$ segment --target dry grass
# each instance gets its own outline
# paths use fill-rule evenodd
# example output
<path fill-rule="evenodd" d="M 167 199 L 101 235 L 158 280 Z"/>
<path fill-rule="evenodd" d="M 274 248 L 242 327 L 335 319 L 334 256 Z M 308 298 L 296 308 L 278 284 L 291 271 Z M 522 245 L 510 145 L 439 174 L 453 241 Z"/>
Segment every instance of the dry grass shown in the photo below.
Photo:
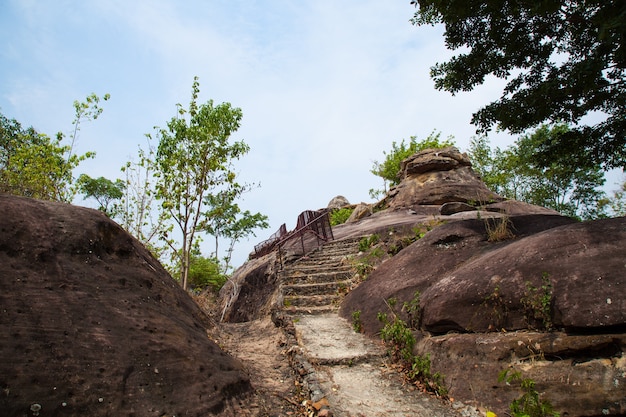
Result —
<path fill-rule="evenodd" d="M 515 235 L 512 230 L 513 226 L 509 216 L 505 216 L 500 218 L 485 219 L 485 226 L 489 242 L 496 242 L 508 240 L 515 238 Z"/>

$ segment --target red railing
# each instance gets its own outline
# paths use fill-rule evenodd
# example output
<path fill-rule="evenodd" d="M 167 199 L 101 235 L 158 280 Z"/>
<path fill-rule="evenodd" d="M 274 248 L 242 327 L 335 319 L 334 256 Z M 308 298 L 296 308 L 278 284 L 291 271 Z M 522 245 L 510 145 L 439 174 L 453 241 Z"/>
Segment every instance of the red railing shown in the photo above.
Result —
<path fill-rule="evenodd" d="M 334 239 L 330 222 L 328 209 L 318 211 L 304 211 L 298 217 L 296 228 L 294 231 L 286 232 L 285 223 L 268 239 L 255 246 L 255 251 L 250 258 L 256 258 L 272 252 L 276 248 L 280 249 L 295 239 L 299 238 L 303 256 L 307 251 L 318 247 L 323 243 Z M 314 247 L 307 248 L 308 243 L 306 237 L 308 235 L 314 236 Z"/>

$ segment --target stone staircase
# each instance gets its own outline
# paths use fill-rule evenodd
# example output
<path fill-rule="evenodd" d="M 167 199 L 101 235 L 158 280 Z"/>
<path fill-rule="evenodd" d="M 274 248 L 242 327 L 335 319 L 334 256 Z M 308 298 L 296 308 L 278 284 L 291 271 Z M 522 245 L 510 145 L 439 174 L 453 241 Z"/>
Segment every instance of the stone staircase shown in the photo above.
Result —
<path fill-rule="evenodd" d="M 353 284 L 352 279 L 354 273 L 350 258 L 358 253 L 359 239 L 347 239 L 328 243 L 289 265 L 281 272 L 281 288 L 284 310 L 291 314 L 323 314 L 337 311 L 342 297 Z"/>

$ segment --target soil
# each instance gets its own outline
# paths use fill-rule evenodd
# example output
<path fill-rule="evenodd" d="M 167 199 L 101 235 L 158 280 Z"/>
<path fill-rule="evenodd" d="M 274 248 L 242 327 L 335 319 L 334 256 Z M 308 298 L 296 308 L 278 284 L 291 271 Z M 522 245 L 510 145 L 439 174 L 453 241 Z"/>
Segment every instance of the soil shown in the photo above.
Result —
<path fill-rule="evenodd" d="M 276 327 L 268 316 L 264 319 L 241 323 L 221 323 L 211 331 L 211 336 L 223 350 L 241 361 L 250 379 L 254 393 L 243 407 L 242 416 L 266 417 L 283 416 L 307 416 L 304 393 L 289 362 L 287 340 L 282 330 Z"/>

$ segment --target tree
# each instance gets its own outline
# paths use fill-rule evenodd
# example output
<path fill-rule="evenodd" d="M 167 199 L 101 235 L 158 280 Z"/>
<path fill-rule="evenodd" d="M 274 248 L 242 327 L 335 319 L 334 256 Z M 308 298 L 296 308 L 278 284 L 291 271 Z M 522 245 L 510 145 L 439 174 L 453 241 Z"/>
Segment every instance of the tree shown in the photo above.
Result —
<path fill-rule="evenodd" d="M 544 123 L 564 123 L 573 127 L 555 140 L 542 143 L 535 150 L 536 157 L 546 166 L 557 159 L 580 166 L 587 163 L 591 168 L 601 163 L 604 168 L 626 167 L 626 7 L 624 0 L 578 0 L 524 1 L 414 0 L 417 10 L 412 20 L 415 25 L 444 24 L 446 46 L 452 50 L 463 50 L 447 62 L 438 63 L 430 69 L 437 89 L 456 93 L 473 89 L 491 75 L 508 81 L 502 96 L 474 113 L 472 120 L 482 134 L 494 127 L 519 135 Z M 583 124 L 586 114 L 603 119 L 596 123 Z"/>
<path fill-rule="evenodd" d="M 249 146 L 242 141 L 230 143 L 229 138 L 240 126 L 242 115 L 241 109 L 232 107 L 230 103 L 215 105 L 212 100 L 202 105 L 198 106 L 199 82 L 195 76 L 192 88 L 192 97 L 188 111 L 178 104 L 178 115 L 169 121 L 166 129 L 157 128 L 159 142 L 155 158 L 155 167 L 157 176 L 156 189 L 156 197 L 161 203 L 163 219 L 173 222 L 169 230 L 164 230 L 162 234 L 180 268 L 180 281 L 183 288 L 187 289 L 191 251 L 197 238 L 196 234 L 206 228 L 207 220 L 205 213 L 205 196 L 235 183 L 236 174 L 233 170 L 232 161 L 239 158 L 249 151 Z M 177 241 L 170 233 L 174 226 L 180 234 L 181 243 L 179 248 Z"/>
<path fill-rule="evenodd" d="M 99 205 L 99 210 L 104 212 L 107 216 L 113 218 L 120 212 L 121 208 L 113 202 L 121 199 L 124 194 L 124 182 L 118 179 L 114 182 L 104 177 L 92 178 L 86 174 L 81 174 L 77 181 L 77 189 L 83 194 L 85 198 L 94 198 Z"/>
<path fill-rule="evenodd" d="M 472 140 L 469 152 L 470 159 L 474 168 L 492 190 L 503 196 L 550 208 L 569 216 L 587 219 L 602 217 L 604 211 L 602 204 L 604 193 L 599 189 L 604 183 L 604 176 L 599 164 L 591 168 L 587 166 L 575 166 L 556 161 L 546 167 L 534 158 L 536 147 L 548 140 L 555 140 L 555 136 L 566 134 L 569 129 L 567 125 L 559 124 L 552 126 L 543 125 L 532 133 L 520 137 L 514 145 L 505 150 L 496 149 L 492 152 L 485 137 Z"/>
<path fill-rule="evenodd" d="M 72 187 L 73 178 L 72 172 L 83 160 L 94 156 L 89 152 L 83 155 L 73 155 L 68 158 L 69 146 L 62 144 L 60 135 L 53 139 L 46 135 L 36 131 L 31 127 L 25 130 L 21 130 L 21 125 L 15 120 L 9 120 L 2 116 L 2 124 L 8 123 L 8 129 L 2 129 L 2 159 L 0 169 L 0 190 L 7 193 L 40 199 L 59 201 L 71 201 L 74 194 Z"/>
<path fill-rule="evenodd" d="M 137 162 L 131 159 L 121 169 L 125 176 L 124 183 L 124 194 L 121 200 L 120 222 L 123 227 L 152 251 L 155 256 L 160 257 L 163 251 L 157 244 L 156 239 L 164 226 L 162 218 L 156 212 L 155 202 L 156 197 L 155 156 L 156 151 L 150 142 L 151 136 L 147 134 L 148 144 L 147 151 L 139 146 Z"/>
<path fill-rule="evenodd" d="M 252 214 L 248 209 L 242 212 L 236 201 L 240 198 L 242 194 L 250 190 L 251 186 L 232 183 L 229 189 L 220 190 L 216 193 L 207 195 L 205 202 L 207 209 L 205 216 L 207 220 L 204 231 L 213 236 L 215 240 L 215 244 L 214 259 L 219 259 L 219 238 L 227 238 L 229 242 L 222 270 L 222 273 L 228 273 L 231 259 L 235 244 L 245 237 L 254 234 L 255 229 L 264 228 L 269 228 L 268 217 L 260 213 L 256 213 Z"/>
<path fill-rule="evenodd" d="M 400 180 L 400 168 L 402 161 L 414 154 L 423 150 L 431 148 L 437 149 L 455 145 L 452 136 L 442 141 L 440 139 L 441 133 L 435 133 L 434 131 L 425 139 L 418 142 L 417 136 L 411 136 L 408 145 L 403 138 L 400 143 L 392 142 L 392 148 L 390 152 L 382 151 L 385 158 L 383 162 L 374 161 L 371 171 L 371 173 L 382 178 L 384 186 L 382 190 L 378 189 L 371 189 L 369 192 L 370 196 L 375 199 L 386 193 L 388 189 L 387 185 L 389 182 L 389 188 L 398 184 Z"/>
<path fill-rule="evenodd" d="M 616 217 L 622 216 L 626 216 L 626 178 L 623 178 L 620 185 L 618 189 L 613 191 L 611 196 L 601 200 L 599 203 L 601 210 L 605 210 L 609 211 L 611 216 Z"/>
<path fill-rule="evenodd" d="M 74 101 L 76 114 L 73 122 L 74 128 L 70 138 L 70 144 L 64 144 L 65 135 L 59 131 L 54 139 L 44 134 L 38 132 L 32 127 L 25 129 L 14 119 L 10 120 L 0 114 L 0 191 L 35 198 L 60 201 L 71 202 L 76 194 L 73 172 L 81 162 L 96 155 L 92 151 L 81 155 L 75 153 L 74 149 L 81 123 L 85 121 L 95 120 L 103 111 L 98 105 L 100 98 L 93 93 L 83 102 Z M 107 101 L 110 95 L 106 94 L 103 99 Z"/>

